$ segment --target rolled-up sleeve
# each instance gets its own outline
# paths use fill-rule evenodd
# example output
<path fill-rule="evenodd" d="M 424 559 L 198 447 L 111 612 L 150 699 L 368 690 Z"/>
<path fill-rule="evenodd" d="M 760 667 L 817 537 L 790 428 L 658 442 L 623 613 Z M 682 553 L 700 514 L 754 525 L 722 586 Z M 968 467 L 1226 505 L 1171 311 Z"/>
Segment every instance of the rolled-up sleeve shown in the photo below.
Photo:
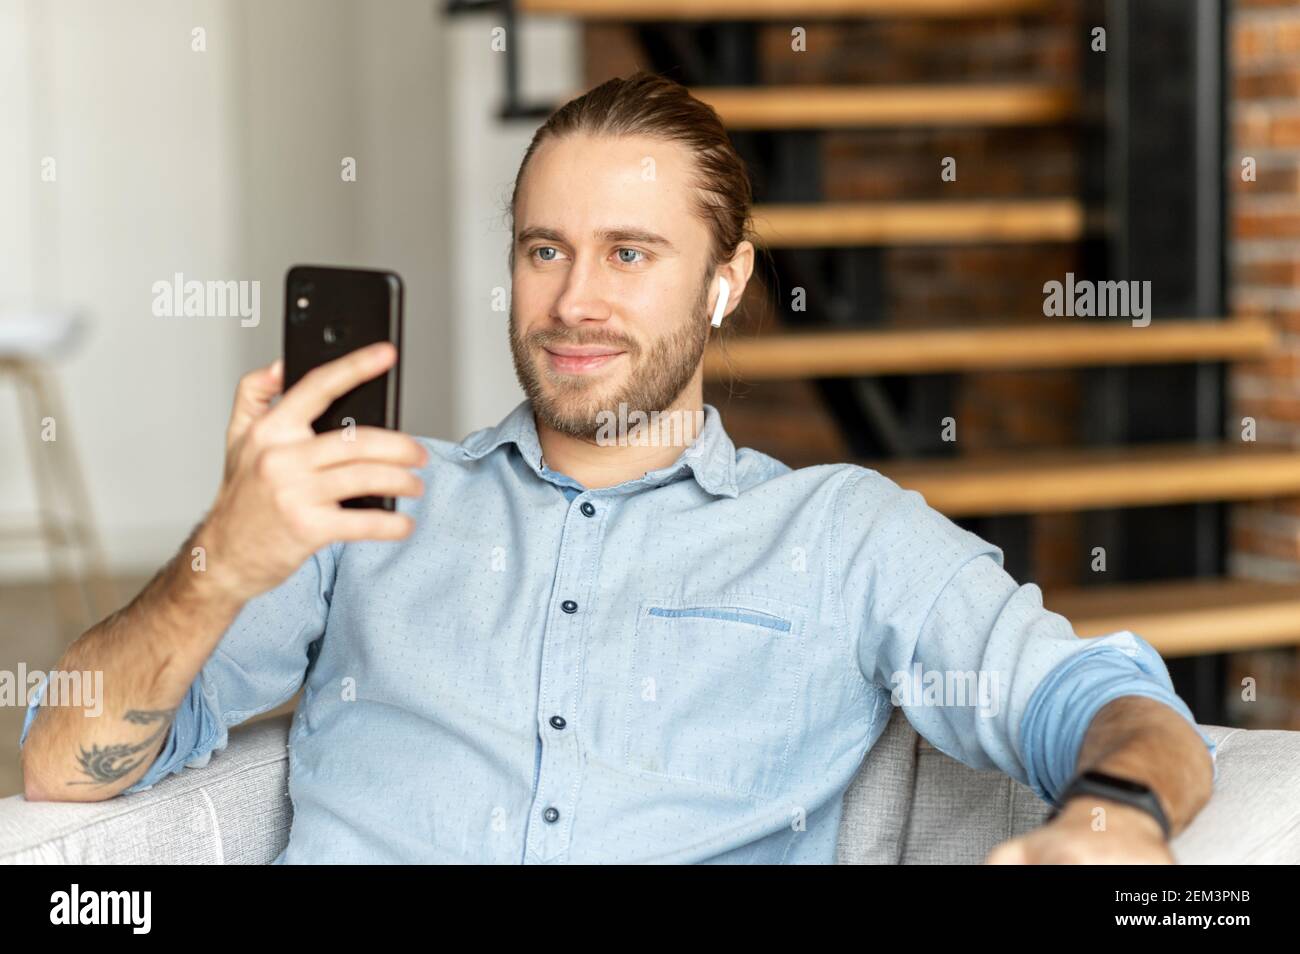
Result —
<path fill-rule="evenodd" d="M 127 794 L 150 788 L 161 779 L 186 767 L 201 767 L 227 745 L 229 729 L 288 700 L 301 687 L 310 659 L 311 645 L 324 634 L 336 569 L 337 550 L 341 543 L 321 549 L 284 582 L 245 604 L 197 675 L 177 708 L 161 749 L 144 775 L 122 792 Z M 48 678 L 42 680 L 28 705 L 18 747 L 25 743 L 45 693 Z"/>
<path fill-rule="evenodd" d="M 856 467 L 841 490 L 838 550 L 844 608 L 861 674 L 899 705 L 916 731 L 939 750 L 975 769 L 997 768 L 1031 788 L 1041 799 L 1052 802 L 1073 775 L 1078 753 L 1091 720 L 1106 703 L 1121 696 L 1139 695 L 1165 702 L 1196 727 L 1189 709 L 1174 692 L 1167 670 L 1154 649 L 1134 633 L 1125 631 L 1090 639 L 1079 638 L 1066 618 L 1043 607 L 1041 590 L 1034 584 L 1018 584 L 1003 568 L 1003 551 L 929 507 L 920 493 L 904 489 L 875 471 Z M 1215 743 L 1197 729 L 1214 758 Z"/>
<path fill-rule="evenodd" d="M 1058 796 L 1075 773 L 1079 753 L 1092 720 L 1106 704 L 1123 696 L 1143 696 L 1166 704 L 1196 728 L 1211 757 L 1214 779 L 1218 778 L 1216 743 L 1199 727 L 1186 703 L 1175 692 L 1165 663 L 1149 643 L 1129 630 L 1104 636 L 1079 641 L 1086 644 L 1052 671 L 1037 689 L 1026 710 L 1021 727 L 1023 755 L 1031 788 L 1043 799 L 1057 805 Z"/>

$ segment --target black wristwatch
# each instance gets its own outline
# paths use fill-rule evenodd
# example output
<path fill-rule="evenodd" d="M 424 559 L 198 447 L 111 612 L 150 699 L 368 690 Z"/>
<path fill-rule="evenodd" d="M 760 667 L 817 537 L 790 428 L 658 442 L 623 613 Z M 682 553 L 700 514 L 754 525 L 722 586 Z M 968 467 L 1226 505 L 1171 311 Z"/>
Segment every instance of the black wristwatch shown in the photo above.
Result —
<path fill-rule="evenodd" d="M 1063 807 L 1071 797 L 1089 795 L 1126 804 L 1145 811 L 1157 820 L 1167 841 L 1170 837 L 1171 826 L 1154 791 L 1143 783 L 1093 770 L 1078 774 L 1069 784 L 1058 800 Z M 1049 816 L 1049 822 L 1061 812 L 1056 808 Z"/>

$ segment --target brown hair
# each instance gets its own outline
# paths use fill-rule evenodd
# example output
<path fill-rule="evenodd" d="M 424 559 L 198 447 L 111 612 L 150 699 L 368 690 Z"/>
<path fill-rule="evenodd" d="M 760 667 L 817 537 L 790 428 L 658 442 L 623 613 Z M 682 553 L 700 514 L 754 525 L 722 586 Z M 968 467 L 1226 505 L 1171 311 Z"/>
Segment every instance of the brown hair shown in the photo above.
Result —
<path fill-rule="evenodd" d="M 692 96 L 684 85 L 643 69 L 628 77 L 610 79 L 560 107 L 537 130 L 521 162 L 511 196 L 509 214 L 512 225 L 520 184 L 529 161 L 538 147 L 548 139 L 577 134 L 604 136 L 650 136 L 687 145 L 695 159 L 698 201 L 695 210 L 711 231 L 712 239 L 708 273 L 734 255 L 741 240 L 753 240 L 751 217 L 752 189 L 749 175 L 714 108 Z"/>

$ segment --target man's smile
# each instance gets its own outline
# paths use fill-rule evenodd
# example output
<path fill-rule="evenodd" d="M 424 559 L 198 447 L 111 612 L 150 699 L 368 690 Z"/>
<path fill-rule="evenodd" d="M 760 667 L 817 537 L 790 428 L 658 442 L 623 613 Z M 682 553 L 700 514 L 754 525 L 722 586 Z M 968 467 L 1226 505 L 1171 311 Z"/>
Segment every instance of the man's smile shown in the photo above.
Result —
<path fill-rule="evenodd" d="M 600 369 L 612 363 L 627 352 L 607 346 L 578 346 L 554 345 L 544 348 L 550 368 L 554 372 L 564 374 L 586 374 Z"/>

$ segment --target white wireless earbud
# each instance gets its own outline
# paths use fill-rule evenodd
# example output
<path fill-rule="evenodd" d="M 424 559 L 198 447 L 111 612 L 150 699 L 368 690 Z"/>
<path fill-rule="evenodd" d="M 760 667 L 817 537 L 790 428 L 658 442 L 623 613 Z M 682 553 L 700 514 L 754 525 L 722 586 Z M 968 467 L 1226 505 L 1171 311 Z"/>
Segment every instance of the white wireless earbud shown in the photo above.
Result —
<path fill-rule="evenodd" d="M 726 306 L 729 299 L 730 289 L 728 281 L 724 278 L 719 278 L 719 290 L 711 322 L 713 327 L 720 327 L 722 323 Z"/>

